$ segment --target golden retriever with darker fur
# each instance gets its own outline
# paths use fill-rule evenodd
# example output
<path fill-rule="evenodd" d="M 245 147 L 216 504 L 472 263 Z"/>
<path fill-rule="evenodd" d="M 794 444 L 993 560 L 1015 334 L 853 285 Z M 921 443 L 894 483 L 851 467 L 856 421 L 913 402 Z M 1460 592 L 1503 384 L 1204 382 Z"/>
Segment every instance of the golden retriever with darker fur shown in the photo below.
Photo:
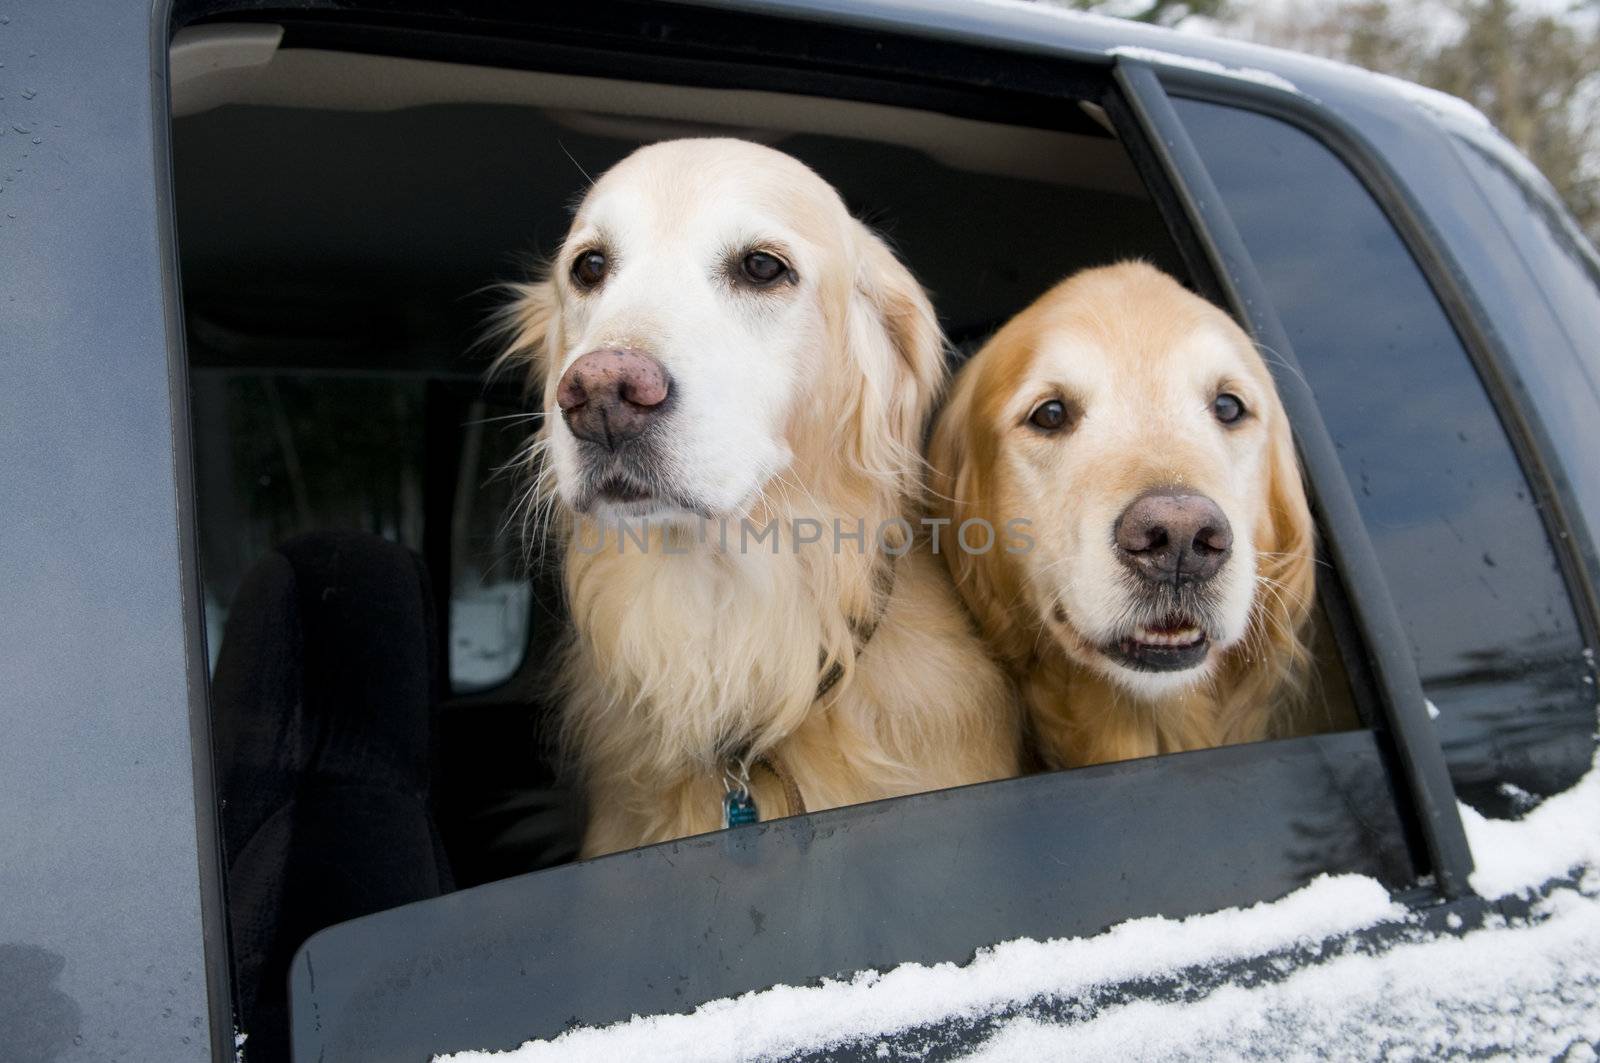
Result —
<path fill-rule="evenodd" d="M 1081 272 L 1053 289 L 1004 326 L 963 369 L 931 443 L 933 505 L 952 521 L 1025 522 L 1026 549 L 943 550 L 951 572 L 996 654 L 1020 684 L 1040 756 L 1050 767 L 1070 767 L 1262 739 L 1288 730 L 1308 669 L 1307 630 L 1315 591 L 1313 530 L 1288 423 L 1267 368 L 1252 342 L 1226 314 L 1149 265 L 1131 263 Z"/>
<path fill-rule="evenodd" d="M 927 296 L 885 245 L 850 215 L 834 189 L 791 156 L 736 140 L 678 140 L 644 147 L 615 166 L 588 189 L 547 279 L 520 287 L 508 317 L 512 360 L 523 360 L 543 395 L 544 420 L 529 459 L 541 469 L 536 499 L 553 507 L 552 525 L 565 542 L 564 583 L 575 631 L 563 672 L 565 735 L 588 792 L 585 857 L 721 827 L 728 797 L 748 788 L 763 819 L 1016 774 L 1021 728 L 1003 672 L 991 662 L 938 561 L 925 551 L 904 552 L 920 516 L 920 441 L 946 373 L 943 341 Z"/>

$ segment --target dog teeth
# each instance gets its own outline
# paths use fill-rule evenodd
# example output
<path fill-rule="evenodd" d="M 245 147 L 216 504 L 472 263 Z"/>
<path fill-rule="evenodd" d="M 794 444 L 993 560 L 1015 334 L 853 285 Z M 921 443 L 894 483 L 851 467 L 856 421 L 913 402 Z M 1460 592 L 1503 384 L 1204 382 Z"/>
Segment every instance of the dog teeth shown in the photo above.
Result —
<path fill-rule="evenodd" d="M 1171 631 L 1158 632 L 1142 627 L 1137 627 L 1134 632 L 1135 641 L 1145 645 L 1173 647 L 1193 645 L 1203 639 L 1203 633 L 1199 627 L 1189 627 Z"/>

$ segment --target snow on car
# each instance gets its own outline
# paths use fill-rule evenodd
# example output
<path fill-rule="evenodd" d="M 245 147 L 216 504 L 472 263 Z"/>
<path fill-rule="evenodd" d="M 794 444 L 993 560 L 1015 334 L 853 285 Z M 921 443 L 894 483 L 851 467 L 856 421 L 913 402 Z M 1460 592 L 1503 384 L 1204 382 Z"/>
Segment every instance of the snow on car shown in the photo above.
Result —
<path fill-rule="evenodd" d="M 1008 942 L 980 952 L 969 964 L 909 965 L 804 987 L 783 986 L 704 1004 L 690 1014 L 641 1017 L 605 1028 L 582 1028 L 505 1053 L 467 1052 L 437 1057 L 443 1063 L 526 1063 L 637 1058 L 694 1061 L 801 1058 L 843 1046 L 882 1059 L 923 1059 L 954 1040 L 979 1045 L 972 1059 L 1285 1059 L 1339 1057 L 1432 1058 L 1442 1054 L 1482 1054 L 1515 1059 L 1591 1060 L 1600 1037 L 1600 763 L 1577 784 L 1516 821 L 1490 820 L 1461 805 L 1477 867 L 1471 886 L 1490 901 L 1473 926 L 1454 911 L 1441 918 L 1400 905 L 1373 878 L 1327 875 L 1281 900 L 1179 920 L 1152 917 L 1130 920 L 1092 939 Z M 1117 991 L 1137 981 L 1139 996 Z"/>

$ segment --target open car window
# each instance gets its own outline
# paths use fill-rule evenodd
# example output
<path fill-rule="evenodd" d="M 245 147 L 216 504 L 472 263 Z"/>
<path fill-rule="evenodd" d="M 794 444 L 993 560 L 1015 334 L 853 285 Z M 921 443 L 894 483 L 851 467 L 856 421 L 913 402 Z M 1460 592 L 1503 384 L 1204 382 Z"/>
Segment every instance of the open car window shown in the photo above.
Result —
<path fill-rule="evenodd" d="M 482 24 L 465 34 L 366 27 L 355 17 L 249 26 L 253 61 L 174 96 L 176 181 L 196 433 L 196 496 L 213 655 L 226 654 L 239 589 L 299 537 L 362 530 L 395 547 L 389 571 L 416 580 L 419 620 L 405 640 L 350 650 L 397 682 L 418 654 L 432 661 L 399 690 L 438 737 L 432 764 L 382 764 L 406 784 L 385 817 L 425 812 L 425 829 L 398 832 L 385 853 L 351 845 L 350 862 L 424 852 L 440 875 L 353 905 L 331 928 L 304 912 L 295 960 L 237 936 L 252 923 L 235 910 L 235 961 L 246 1014 L 292 1029 L 272 991 L 275 971 L 291 978 L 295 1053 L 354 1060 L 516 1044 L 525 1039 L 760 988 L 913 961 L 961 961 L 1000 939 L 1090 935 L 1136 915 L 1180 916 L 1279 897 L 1323 873 L 1360 872 L 1399 892 L 1440 885 L 1441 860 L 1464 853 L 1416 670 L 1437 702 L 1474 658 L 1465 641 L 1395 670 L 1377 648 L 1396 636 L 1386 586 L 1416 638 L 1443 605 L 1418 573 L 1394 570 L 1384 514 L 1362 501 L 1362 448 L 1391 445 L 1368 431 L 1361 395 L 1329 384 L 1349 354 L 1317 343 L 1328 317 L 1350 312 L 1345 293 L 1308 293 L 1305 266 L 1281 260 L 1242 176 L 1206 151 L 1203 164 L 1164 155 L 1147 107 L 1161 87 L 1116 81 L 1112 69 L 898 42 L 928 75 L 878 69 L 858 57 L 871 35 L 840 31 L 814 40 L 754 18 L 729 31 L 763 61 L 687 64 L 661 41 L 634 51 L 542 45 L 519 23 L 513 47 Z M 565 628 L 552 560 L 517 540 L 518 482 L 498 475 L 530 431 L 532 414 L 514 382 L 484 383 L 484 286 L 526 275 L 527 256 L 552 247 L 584 182 L 644 141 L 705 132 L 753 137 L 807 161 L 888 238 L 934 295 L 944 326 L 963 356 L 1053 281 L 1081 267 L 1141 256 L 1239 314 L 1222 278 L 1239 259 L 1272 279 L 1247 326 L 1281 320 L 1304 369 L 1280 359 L 1273 372 L 1310 385 L 1291 415 L 1299 441 L 1323 440 L 1329 461 L 1307 463 L 1322 534 L 1316 722 L 1303 737 L 1053 773 L 823 812 L 573 863 L 582 809 L 550 753 L 557 705 L 548 670 Z M 1295 173 L 1256 141 L 1235 145 L 1237 167 L 1297 187 L 1353 179 L 1320 156 Z M 223 854 L 234 871 L 263 829 L 309 830 L 274 809 L 255 809 Z M 1505 546 L 1467 535 L 1457 555 L 1538 546 L 1537 525 L 1512 515 Z M 1211 164 L 1224 211 L 1199 226 L 1183 205 Z M 1479 440 L 1480 459 L 1503 486 L 1520 473 L 1493 438 Z M 850 78 L 819 70 L 801 51 L 837 47 Z M 1495 426 L 1482 394 L 1473 425 L 1437 425 L 1449 437 Z M 314 795 L 335 818 L 357 799 L 337 788 Z M 1369 203 L 1367 238 L 1397 240 Z M 1223 126 L 1180 100 L 1181 125 Z M 240 874 L 229 901 L 265 903 Z M 235 707 L 243 685 L 234 669 L 218 681 Z M 1378 561 L 1346 541 L 1369 528 Z M 1330 258 L 1356 237 L 1324 231 Z M 1242 250 L 1218 250 L 1221 229 L 1242 238 Z M 264 1034 L 251 1059 L 283 1051 Z M 950 225 L 949 203 L 965 204 L 965 223 Z M 1418 357 L 1455 357 L 1419 340 Z M 1354 211 L 1365 192 L 1339 185 Z M 1409 297 L 1432 299 L 1419 276 Z M 189 32 L 235 33 L 218 22 Z"/>

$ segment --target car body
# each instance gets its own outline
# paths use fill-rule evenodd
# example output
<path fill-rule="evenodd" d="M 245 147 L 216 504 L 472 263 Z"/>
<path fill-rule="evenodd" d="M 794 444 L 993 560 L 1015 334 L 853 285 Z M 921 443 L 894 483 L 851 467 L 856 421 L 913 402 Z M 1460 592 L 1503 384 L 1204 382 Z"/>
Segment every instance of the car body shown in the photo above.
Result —
<path fill-rule="evenodd" d="M 236 1049 L 213 764 L 185 309 L 173 183 L 169 48 L 176 32 L 214 22 L 288 25 L 301 46 L 521 67 L 569 75 L 855 99 L 992 121 L 1067 109 L 1115 131 L 1199 290 L 1230 308 L 1276 359 L 1329 559 L 1326 592 L 1365 729 L 1021 779 L 771 823 L 536 872 L 333 927 L 305 945 L 293 969 L 295 1059 L 388 1059 L 496 1047 L 763 988 L 907 962 L 959 961 L 1003 939 L 1089 936 L 1138 915 L 1184 916 L 1280 898 L 1325 872 L 1374 876 L 1433 926 L 1469 934 L 1498 900 L 1477 895 L 1456 797 L 1504 819 L 1575 783 L 1593 759 L 1600 510 L 1600 264 L 1546 183 L 1468 108 L 1426 91 L 1314 59 L 1017 3 L 809 0 L 600 5 L 555 16 L 501 4 L 318 0 L 99 1 L 15 6 L 0 17 L 0 294 L 0 500 L 0 1054 L 9 1059 L 227 1059 Z"/>

